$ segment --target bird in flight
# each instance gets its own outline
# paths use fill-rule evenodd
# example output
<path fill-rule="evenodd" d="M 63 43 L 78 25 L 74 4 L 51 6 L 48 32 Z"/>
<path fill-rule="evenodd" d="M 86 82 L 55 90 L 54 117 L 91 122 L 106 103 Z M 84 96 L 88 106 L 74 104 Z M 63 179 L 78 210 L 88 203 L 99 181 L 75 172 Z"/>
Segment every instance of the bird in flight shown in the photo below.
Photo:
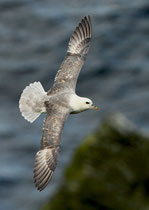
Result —
<path fill-rule="evenodd" d="M 76 28 L 71 37 L 69 43 L 66 55 L 56 75 L 52 88 L 47 92 L 45 92 L 40 82 L 36 82 L 32 83 L 23 90 L 19 103 L 20 112 L 25 119 L 32 123 L 41 113 L 46 113 L 46 117 L 44 121 L 40 149 L 37 153 L 35 157 L 34 170 L 34 180 L 35 186 L 37 190 L 42 191 L 48 184 L 56 167 L 58 154 L 60 149 L 60 142 L 62 130 L 67 117 L 71 114 L 79 113 L 86 110 L 93 109 L 97 110 L 98 108 L 94 106 L 92 100 L 87 98 L 78 96 L 75 92 L 77 79 L 84 62 L 89 49 L 91 38 L 91 21 L 90 16 L 85 16 Z"/>

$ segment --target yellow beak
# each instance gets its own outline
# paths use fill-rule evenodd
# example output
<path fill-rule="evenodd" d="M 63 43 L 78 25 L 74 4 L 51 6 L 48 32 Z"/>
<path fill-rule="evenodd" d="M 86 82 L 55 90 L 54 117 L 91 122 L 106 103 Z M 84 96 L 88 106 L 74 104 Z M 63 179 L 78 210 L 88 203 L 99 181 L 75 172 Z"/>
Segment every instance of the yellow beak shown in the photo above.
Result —
<path fill-rule="evenodd" d="M 100 109 L 96 106 L 91 106 L 91 109 L 98 110 Z"/>

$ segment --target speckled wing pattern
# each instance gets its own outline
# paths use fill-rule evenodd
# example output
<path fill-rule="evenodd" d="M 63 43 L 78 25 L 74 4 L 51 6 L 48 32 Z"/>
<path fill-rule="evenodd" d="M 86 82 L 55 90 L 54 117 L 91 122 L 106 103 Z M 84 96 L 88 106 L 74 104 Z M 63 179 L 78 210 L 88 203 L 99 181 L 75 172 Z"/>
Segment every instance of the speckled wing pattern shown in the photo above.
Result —
<path fill-rule="evenodd" d="M 91 20 L 89 15 L 88 17 L 84 17 L 77 27 L 76 28 L 72 35 L 70 39 L 66 56 L 55 78 L 55 81 L 53 87 L 48 91 L 48 95 L 57 93 L 68 89 L 74 91 L 76 86 L 77 79 L 80 71 L 84 63 L 84 61 L 89 49 L 91 37 Z"/>
<path fill-rule="evenodd" d="M 69 114 L 70 110 L 66 107 L 62 107 L 57 104 L 56 105 L 46 104 L 47 108 L 48 107 L 47 111 L 48 113 L 44 123 L 42 136 L 40 149 L 37 153 L 35 158 L 34 171 L 34 179 L 35 187 L 40 191 L 41 191 L 46 187 L 49 182 L 56 167 L 58 154 L 60 149 L 60 140 L 63 127 L 66 120 Z"/>

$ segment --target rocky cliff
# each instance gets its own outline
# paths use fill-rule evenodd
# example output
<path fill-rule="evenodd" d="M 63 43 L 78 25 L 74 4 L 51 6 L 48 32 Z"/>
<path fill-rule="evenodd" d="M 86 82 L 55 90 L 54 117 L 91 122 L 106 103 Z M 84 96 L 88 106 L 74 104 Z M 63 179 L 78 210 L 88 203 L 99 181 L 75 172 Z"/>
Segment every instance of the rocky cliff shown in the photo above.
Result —
<path fill-rule="evenodd" d="M 117 115 L 107 119 L 106 119 L 96 132 L 86 138 L 81 146 L 77 149 L 72 162 L 65 172 L 65 178 L 63 183 L 55 195 L 43 208 L 43 210 L 55 210 L 59 209 L 64 210 L 79 210 L 81 209 L 90 210 L 144 210 L 149 209 L 149 163 L 149 137 L 146 137 L 139 133 L 135 127 L 121 115 Z"/>

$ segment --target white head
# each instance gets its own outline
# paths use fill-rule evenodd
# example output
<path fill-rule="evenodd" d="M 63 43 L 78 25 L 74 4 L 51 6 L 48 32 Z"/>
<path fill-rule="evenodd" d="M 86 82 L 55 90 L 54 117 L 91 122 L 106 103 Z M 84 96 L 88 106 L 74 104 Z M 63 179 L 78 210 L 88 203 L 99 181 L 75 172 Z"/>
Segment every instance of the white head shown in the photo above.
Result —
<path fill-rule="evenodd" d="M 73 95 L 70 100 L 70 105 L 73 111 L 71 112 L 74 113 L 78 113 L 86 110 L 93 109 L 98 110 L 98 108 L 94 106 L 93 105 L 92 99 L 91 101 L 89 98 L 80 97 L 76 95 Z"/>

